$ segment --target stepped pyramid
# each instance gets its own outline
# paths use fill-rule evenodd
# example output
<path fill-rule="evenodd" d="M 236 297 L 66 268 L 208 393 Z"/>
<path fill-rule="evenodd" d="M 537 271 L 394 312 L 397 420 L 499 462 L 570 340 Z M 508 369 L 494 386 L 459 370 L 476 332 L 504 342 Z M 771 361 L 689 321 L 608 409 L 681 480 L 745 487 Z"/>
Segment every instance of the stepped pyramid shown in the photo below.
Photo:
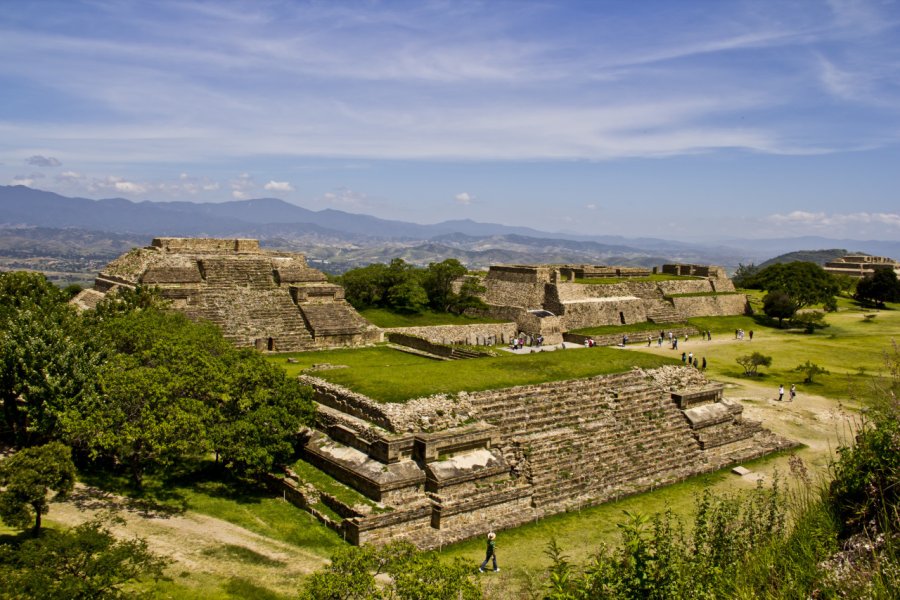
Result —
<path fill-rule="evenodd" d="M 113 261 L 98 274 L 93 288 L 82 292 L 71 301 L 82 309 L 92 309 L 107 293 L 120 287 L 133 288 L 139 285 L 158 287 L 173 308 L 193 319 L 214 322 L 221 328 L 226 338 L 238 346 L 274 351 L 295 351 L 325 347 L 361 345 L 375 341 L 378 336 L 377 330 L 357 313 L 344 298 L 343 287 L 328 283 L 323 273 L 308 266 L 302 254 L 260 250 L 258 239 L 156 238 L 149 247 L 134 249 Z"/>

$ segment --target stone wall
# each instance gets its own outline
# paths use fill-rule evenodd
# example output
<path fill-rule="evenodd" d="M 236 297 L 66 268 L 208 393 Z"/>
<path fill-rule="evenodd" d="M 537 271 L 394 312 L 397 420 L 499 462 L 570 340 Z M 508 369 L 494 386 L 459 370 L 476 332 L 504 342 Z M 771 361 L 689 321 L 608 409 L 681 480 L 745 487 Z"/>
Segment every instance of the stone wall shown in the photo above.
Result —
<path fill-rule="evenodd" d="M 695 296 L 673 297 L 672 301 L 676 309 L 687 318 L 701 316 L 728 316 L 745 314 L 749 309 L 747 298 L 744 294 L 722 294 L 713 296 Z"/>
<path fill-rule="evenodd" d="M 393 332 L 421 337 L 433 343 L 450 345 L 454 344 L 483 345 L 486 338 L 493 338 L 499 343 L 507 343 L 515 336 L 518 330 L 515 322 L 508 323 L 455 325 L 446 325 L 415 327 L 389 328 L 382 330 L 385 335 Z"/>
<path fill-rule="evenodd" d="M 714 289 L 709 279 L 694 279 L 692 280 L 674 280 L 660 281 L 657 285 L 664 295 L 682 294 L 691 293 L 712 293 Z"/>
<path fill-rule="evenodd" d="M 150 246 L 173 252 L 211 252 L 215 253 L 226 252 L 260 252 L 259 240 L 253 239 L 229 239 L 207 238 L 165 238 L 154 238 Z"/>
<path fill-rule="evenodd" d="M 614 346 L 622 343 L 623 335 L 628 335 L 628 344 L 646 345 L 648 335 L 651 336 L 651 344 L 656 345 L 659 331 L 628 331 L 627 327 L 623 327 L 622 332 L 591 336 L 567 332 L 564 336 L 565 341 L 582 345 L 589 338 L 593 339 L 597 346 Z M 681 339 L 686 335 L 693 336 L 699 335 L 699 330 L 692 326 L 672 328 L 661 325 L 659 330 L 664 332 L 664 344 L 668 343 L 668 334 L 671 333 Z"/>
<path fill-rule="evenodd" d="M 602 298 L 574 301 L 567 301 L 563 303 L 562 319 L 565 330 L 574 330 L 588 327 L 637 323 L 647 321 L 644 303 L 641 299 L 633 297 L 620 297 L 616 298 Z"/>

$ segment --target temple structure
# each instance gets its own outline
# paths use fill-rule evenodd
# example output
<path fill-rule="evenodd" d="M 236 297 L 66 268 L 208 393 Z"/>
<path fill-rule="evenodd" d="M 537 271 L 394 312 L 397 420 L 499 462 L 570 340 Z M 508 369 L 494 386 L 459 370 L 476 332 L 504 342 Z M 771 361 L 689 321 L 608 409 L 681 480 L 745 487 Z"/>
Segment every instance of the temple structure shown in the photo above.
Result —
<path fill-rule="evenodd" d="M 855 254 L 838 258 L 825 264 L 824 269 L 828 272 L 834 274 L 846 275 L 856 278 L 862 278 L 873 273 L 876 268 L 891 268 L 900 277 L 900 263 L 890 258 L 886 257 L 873 256 L 862 254 Z"/>
<path fill-rule="evenodd" d="M 108 293 L 120 287 L 134 288 L 140 284 L 157 287 L 173 308 L 193 319 L 209 321 L 220 326 L 225 337 L 238 346 L 250 346 L 269 351 L 293 351 L 369 343 L 378 340 L 379 331 L 358 314 L 344 298 L 343 287 L 329 283 L 322 272 L 309 267 L 301 254 L 260 250 L 258 239 L 156 238 L 149 247 L 134 249 L 113 261 L 97 275 L 93 288 L 82 291 L 72 302 L 81 308 L 91 308 Z"/>

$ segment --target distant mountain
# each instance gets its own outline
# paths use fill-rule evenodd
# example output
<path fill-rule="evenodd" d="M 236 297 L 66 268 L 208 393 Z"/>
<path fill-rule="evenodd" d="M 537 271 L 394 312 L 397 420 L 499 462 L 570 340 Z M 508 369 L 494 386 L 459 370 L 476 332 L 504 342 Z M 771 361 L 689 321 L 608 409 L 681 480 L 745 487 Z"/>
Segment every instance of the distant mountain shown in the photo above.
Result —
<path fill-rule="evenodd" d="M 765 261 L 759 265 L 760 269 L 773 264 L 795 262 L 799 261 L 804 262 L 812 262 L 819 265 L 823 265 L 831 261 L 849 254 L 847 250 L 843 249 L 830 249 L 826 250 L 808 250 L 796 251 L 783 254 Z"/>
<path fill-rule="evenodd" d="M 900 242 L 840 240 L 810 237 L 762 240 L 730 239 L 701 244 L 646 237 L 628 238 L 616 235 L 583 235 L 544 232 L 530 228 L 455 219 L 434 224 L 418 224 L 329 209 L 314 211 L 273 198 L 212 203 L 133 201 L 121 198 L 97 200 L 74 198 L 21 186 L 0 186 L 0 257 L 4 251 L 56 256 L 61 252 L 83 252 L 98 245 L 83 234 L 61 234 L 60 229 L 109 233 L 109 239 L 147 240 L 159 236 L 257 237 L 264 246 L 286 248 L 302 252 L 335 270 L 372 262 L 384 262 L 398 256 L 419 264 L 455 257 L 473 267 L 502 262 L 539 263 L 562 262 L 653 266 L 667 262 L 717 264 L 733 270 L 739 263 L 760 262 L 774 255 L 810 249 L 848 248 L 877 255 L 900 257 Z"/>

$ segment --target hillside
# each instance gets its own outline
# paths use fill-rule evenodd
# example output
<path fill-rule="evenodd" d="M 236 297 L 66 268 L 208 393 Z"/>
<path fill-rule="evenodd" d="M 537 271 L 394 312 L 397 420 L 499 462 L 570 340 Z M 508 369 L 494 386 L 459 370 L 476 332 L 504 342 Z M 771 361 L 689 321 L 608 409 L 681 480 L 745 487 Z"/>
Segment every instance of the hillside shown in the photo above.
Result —
<path fill-rule="evenodd" d="M 767 260 L 759 265 L 760 269 L 773 264 L 796 262 L 812 262 L 819 265 L 822 265 L 835 259 L 850 254 L 846 249 L 827 249 L 823 250 L 802 250 L 785 253 Z"/>

